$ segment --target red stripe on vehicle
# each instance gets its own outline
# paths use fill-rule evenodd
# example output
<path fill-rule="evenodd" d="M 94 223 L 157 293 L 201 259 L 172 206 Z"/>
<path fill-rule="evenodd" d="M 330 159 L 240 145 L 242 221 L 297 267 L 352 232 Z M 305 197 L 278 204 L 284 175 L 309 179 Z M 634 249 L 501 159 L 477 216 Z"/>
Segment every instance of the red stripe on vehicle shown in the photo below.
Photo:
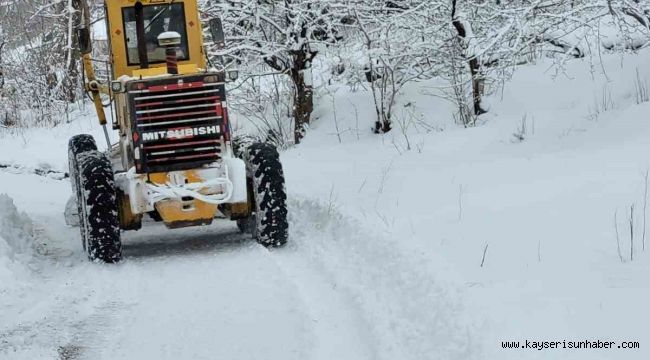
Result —
<path fill-rule="evenodd" d="M 145 121 L 154 120 L 151 122 L 155 122 L 155 120 L 175 118 L 179 118 L 179 120 L 184 120 L 186 119 L 180 119 L 180 117 L 197 115 L 214 114 L 216 113 L 212 110 L 205 110 L 207 111 L 190 112 L 170 114 L 164 115 L 160 115 L 144 117 L 138 117 L 137 120 L 140 121 Z M 187 120 L 191 120 L 192 119 L 187 119 Z"/>
<path fill-rule="evenodd" d="M 213 153 L 211 154 L 195 155 L 174 157 L 160 158 L 148 160 L 147 162 L 161 162 L 179 160 L 186 160 L 195 159 L 206 158 L 219 157 L 219 153 Z"/>
<path fill-rule="evenodd" d="M 224 107 L 223 112 L 222 133 L 224 134 L 225 141 L 231 141 L 229 129 L 228 109 Z"/>
<path fill-rule="evenodd" d="M 147 149 L 162 149 L 178 147 L 189 146 L 197 145 L 210 144 L 219 144 L 219 140 L 204 140 L 206 141 L 201 141 L 187 142 L 171 144 L 157 145 L 145 145 L 144 148 Z"/>
<path fill-rule="evenodd" d="M 217 96 L 212 96 L 210 97 L 204 97 L 184 99 L 172 100 L 155 102 L 149 103 L 145 103 L 137 104 L 135 108 L 139 108 L 153 106 L 179 104 L 196 102 L 216 100 L 220 98 Z M 179 96 L 181 95 L 183 94 L 179 94 Z M 169 109 L 172 110 L 174 109 Z"/>
<path fill-rule="evenodd" d="M 153 106 L 158 106 L 163 104 L 163 102 L 151 102 L 153 103 L 149 103 L 137 104 L 135 107 L 137 108 Z"/>
<path fill-rule="evenodd" d="M 151 86 L 147 89 L 151 92 L 158 92 L 174 90 L 178 90 L 194 88 L 203 87 L 204 83 L 202 81 L 193 82 L 176 84 L 161 85 Z"/>

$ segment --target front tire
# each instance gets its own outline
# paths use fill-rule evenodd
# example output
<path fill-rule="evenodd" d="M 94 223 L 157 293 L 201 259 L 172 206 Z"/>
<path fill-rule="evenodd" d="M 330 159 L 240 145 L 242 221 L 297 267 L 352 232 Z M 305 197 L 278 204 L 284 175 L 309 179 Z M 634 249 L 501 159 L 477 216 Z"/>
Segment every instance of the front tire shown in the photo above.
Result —
<path fill-rule="evenodd" d="M 245 159 L 249 183 L 252 188 L 254 216 L 248 224 L 242 219 L 240 229 L 245 231 L 250 229 L 257 242 L 267 247 L 279 247 L 285 245 L 288 239 L 288 228 L 285 183 L 283 171 L 278 152 L 274 146 L 264 143 L 254 143 L 247 148 Z"/>
<path fill-rule="evenodd" d="M 83 134 L 74 136 L 69 140 L 68 147 L 68 151 L 69 179 L 71 184 L 72 194 L 71 200 L 66 206 L 66 223 L 71 226 L 84 226 L 76 220 L 81 212 L 81 205 L 79 201 L 80 194 L 78 192 L 77 182 L 78 174 L 78 167 L 77 156 L 82 153 L 97 150 L 97 145 L 92 135 Z M 83 243 L 84 251 L 86 250 L 85 243 Z"/>
<path fill-rule="evenodd" d="M 68 147 L 68 154 L 69 176 L 72 188 L 73 194 L 77 188 L 75 183 L 78 176 L 78 171 L 77 156 L 80 154 L 85 152 L 97 150 L 97 146 L 94 138 L 90 135 L 84 134 L 74 136 L 69 140 Z"/>
<path fill-rule="evenodd" d="M 78 168 L 77 186 L 79 194 L 81 231 L 82 241 L 85 245 L 86 251 L 90 260 L 108 263 L 114 263 L 120 261 L 122 256 L 122 248 L 120 236 L 119 218 L 116 191 L 112 166 L 106 155 L 97 151 L 83 152 L 77 156 Z"/>

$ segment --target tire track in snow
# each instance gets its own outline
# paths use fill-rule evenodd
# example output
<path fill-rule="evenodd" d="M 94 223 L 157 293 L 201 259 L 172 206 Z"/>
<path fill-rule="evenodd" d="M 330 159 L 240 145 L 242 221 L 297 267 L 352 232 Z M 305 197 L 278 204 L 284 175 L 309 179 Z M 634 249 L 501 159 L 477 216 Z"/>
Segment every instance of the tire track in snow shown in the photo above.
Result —
<path fill-rule="evenodd" d="M 399 247 L 399 240 L 376 235 L 370 230 L 319 203 L 310 200 L 293 199 L 289 207 L 291 235 L 290 241 L 295 243 L 301 257 L 307 261 L 319 263 L 328 271 L 339 285 L 351 294 L 363 314 L 378 345 L 376 359 L 468 359 L 481 358 L 481 350 L 471 341 L 476 327 L 472 319 L 465 318 L 462 307 L 462 298 L 456 289 L 438 282 L 427 264 L 434 259 L 422 259 L 419 254 L 404 253 L 404 249 Z"/>
<path fill-rule="evenodd" d="M 136 303 L 104 341 L 114 345 L 89 354 L 88 358 L 103 359 L 154 358 L 159 359 L 209 359 L 222 358 L 245 359 L 308 359 L 310 327 L 290 283 L 278 270 L 275 263 L 260 253 L 256 244 L 242 240 L 242 235 L 233 234 L 234 229 L 209 227 L 195 231 L 169 231 L 165 229 L 138 234 L 125 240 L 125 260 L 100 280 L 115 288 L 120 285 L 119 293 Z"/>
<path fill-rule="evenodd" d="M 132 315 L 128 310 L 135 304 L 127 304 L 117 299 L 107 301 L 94 309 L 94 312 L 85 318 L 77 321 L 70 326 L 72 333 L 68 342 L 57 349 L 62 360 L 73 360 L 94 359 L 93 355 L 108 345 L 108 335 L 114 329 L 119 326 L 120 321 L 126 317 Z"/>
<path fill-rule="evenodd" d="M 18 325 L 5 329 L 0 325 L 0 355 L 6 353 L 9 359 L 131 359 L 136 358 L 181 359 L 185 358 L 200 359 L 228 358 L 239 359 L 308 359 L 311 327 L 291 283 L 278 269 L 275 263 L 258 250 L 258 245 L 243 238 L 234 228 L 207 227 L 188 231 L 171 231 L 155 226 L 150 229 L 125 237 L 125 260 L 119 265 L 92 264 L 83 258 L 76 229 L 68 231 L 47 231 L 57 237 L 48 242 L 49 252 L 40 261 L 40 271 L 34 274 L 34 288 L 20 304 L 24 311 L 14 314 Z M 60 267 L 59 263 L 68 263 L 68 267 Z M 42 219 L 48 224 L 54 219 Z M 76 249 L 69 254 L 65 249 Z"/>
<path fill-rule="evenodd" d="M 85 355 L 89 349 L 101 347 L 104 332 L 112 327 L 114 321 L 125 308 L 125 304 L 118 301 L 102 302 L 102 297 L 94 290 L 84 286 L 80 280 L 67 278 L 67 274 L 63 273 L 56 269 L 50 269 L 49 278 L 41 278 L 36 281 L 42 281 L 42 286 L 37 293 L 31 293 L 23 302 L 13 325 L 0 331 L 0 337 L 5 344 L 4 353 L 10 359 L 53 359 L 57 356 L 62 359 L 86 359 Z M 58 282 L 66 278 L 63 284 Z"/>
<path fill-rule="evenodd" d="M 284 276 L 295 285 L 296 291 L 312 322 L 314 337 L 310 353 L 313 360 L 347 359 L 361 360 L 366 359 L 377 359 L 375 340 L 371 338 L 369 329 L 356 304 L 342 288 L 338 287 L 336 283 L 318 263 L 312 262 L 303 257 L 296 245 L 292 243 L 290 238 L 289 244 L 281 249 L 269 251 L 260 246 L 260 249 L 273 259 Z"/>

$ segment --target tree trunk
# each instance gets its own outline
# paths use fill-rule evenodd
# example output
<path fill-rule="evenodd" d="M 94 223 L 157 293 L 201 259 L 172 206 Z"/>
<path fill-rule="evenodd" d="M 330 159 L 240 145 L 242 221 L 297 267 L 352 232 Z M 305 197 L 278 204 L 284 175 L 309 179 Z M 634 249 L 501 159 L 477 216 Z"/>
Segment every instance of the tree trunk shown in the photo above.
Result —
<path fill-rule="evenodd" d="M 314 110 L 313 89 L 311 79 L 311 74 L 306 71 L 310 71 L 311 61 L 316 54 L 302 50 L 298 51 L 293 54 L 293 67 L 290 73 L 294 88 L 293 101 L 294 143 L 299 145 L 301 140 L 305 137 L 305 131 L 309 125 L 311 118 L 311 114 Z M 304 77 L 307 73 L 308 77 Z"/>
<path fill-rule="evenodd" d="M 313 89 L 311 85 L 307 85 L 303 71 L 299 71 L 292 75 L 292 79 L 295 88 L 294 97 L 293 115 L 294 119 L 294 139 L 296 144 L 299 144 L 304 136 L 306 128 L 310 122 L 311 114 L 313 111 Z"/>
<path fill-rule="evenodd" d="M 313 89 L 311 73 L 311 62 L 318 53 L 304 48 L 300 50 L 291 51 L 290 61 L 285 61 L 275 56 L 265 57 L 264 60 L 268 66 L 280 72 L 288 74 L 292 81 L 294 87 L 292 116 L 294 120 L 294 143 L 299 144 L 305 135 L 305 131 L 310 122 L 311 115 L 313 111 Z"/>
<path fill-rule="evenodd" d="M 472 81 L 472 98 L 474 113 L 477 116 L 488 112 L 481 107 L 480 71 L 480 64 L 477 58 L 472 55 L 465 55 L 465 58 L 468 59 L 468 63 L 470 70 Z M 467 36 L 467 32 L 463 23 L 458 17 L 456 13 L 457 0 L 452 0 L 452 23 L 457 32 L 459 41 L 463 47 Z"/>
<path fill-rule="evenodd" d="M 76 44 L 76 37 L 73 30 L 79 23 L 78 17 L 80 14 L 79 9 L 74 7 L 79 3 L 76 1 L 63 1 L 56 6 L 56 14 L 60 16 L 58 23 L 58 28 L 53 31 L 54 36 L 60 36 L 62 39 L 55 50 L 60 55 L 63 60 L 64 74 L 57 75 L 53 75 L 54 81 L 51 86 L 52 89 L 59 87 L 56 96 L 65 101 L 72 103 L 76 101 L 76 89 L 78 85 L 79 75 L 77 68 L 78 64 L 75 50 Z M 71 9 L 68 5 L 72 5 Z"/>
<path fill-rule="evenodd" d="M 77 99 L 77 90 L 80 86 L 79 82 L 78 57 L 77 51 L 72 51 L 71 60 L 69 66 L 67 70 L 67 82 L 66 86 L 65 93 L 66 100 L 70 103 L 74 103 Z"/>
<path fill-rule="evenodd" d="M 476 58 L 472 58 L 469 62 L 470 69 L 472 78 L 472 89 L 473 97 L 472 95 L 474 114 L 477 116 L 488 112 L 481 107 L 481 95 L 480 72 L 479 63 Z"/>
<path fill-rule="evenodd" d="M 4 86 L 4 82 L 5 83 L 3 70 L 2 65 L 2 52 L 4 45 L 5 47 L 5 43 L 4 41 L 0 41 L 0 89 L 1 91 Z"/>

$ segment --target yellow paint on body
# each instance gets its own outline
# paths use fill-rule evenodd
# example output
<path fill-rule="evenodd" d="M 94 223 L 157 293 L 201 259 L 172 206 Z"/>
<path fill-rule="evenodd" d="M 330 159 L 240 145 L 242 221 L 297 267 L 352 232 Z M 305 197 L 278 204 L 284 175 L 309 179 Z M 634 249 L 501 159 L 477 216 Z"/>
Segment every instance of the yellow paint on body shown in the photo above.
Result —
<path fill-rule="evenodd" d="M 210 204 L 197 200 L 186 201 L 176 200 L 167 200 L 156 203 L 156 208 L 166 225 L 171 228 L 211 223 L 217 213 L 218 209 L 217 205 Z M 153 173 L 148 175 L 150 180 L 153 184 L 163 185 L 169 182 L 168 173 Z M 186 178 L 188 183 L 194 183 L 203 182 L 203 179 L 198 176 L 195 170 L 188 170 L 183 172 L 184 177 Z"/>
<path fill-rule="evenodd" d="M 179 75 L 186 75 L 204 72 L 206 68 L 206 57 L 203 50 L 203 33 L 198 10 L 197 0 L 104 0 L 104 6 L 106 15 L 110 46 L 110 60 L 112 65 L 113 79 L 117 79 L 122 76 L 137 77 L 153 77 L 167 74 L 166 63 L 151 63 L 147 69 L 141 69 L 139 64 L 128 66 L 127 49 L 122 11 L 124 8 L 133 7 L 137 2 L 141 2 L 143 6 L 169 4 L 183 4 L 185 19 L 185 29 L 187 37 L 188 60 L 178 60 Z M 198 200 L 183 201 L 179 200 L 165 200 L 155 204 L 156 209 L 167 226 L 172 228 L 211 223 L 218 211 L 218 207 Z M 126 96 L 116 96 L 118 118 L 124 121 L 128 118 L 126 100 Z M 150 181 L 155 184 L 163 185 L 170 182 L 168 173 L 153 173 L 148 175 Z M 193 169 L 184 172 L 184 176 L 188 183 L 204 182 Z M 124 213 L 125 221 L 134 218 L 133 214 Z M 102 113 L 98 110 L 101 122 Z M 241 209 L 242 213 L 249 209 Z"/>
<path fill-rule="evenodd" d="M 147 69 L 137 69 L 132 71 L 132 76 L 136 77 L 140 77 L 140 76 L 144 77 L 159 76 L 167 74 L 167 70 L 166 67 L 155 67 Z M 202 70 L 197 68 L 196 64 L 185 64 L 183 65 L 179 65 L 178 68 L 179 74 L 183 75 L 184 74 L 196 74 Z"/>
<path fill-rule="evenodd" d="M 213 220 L 217 211 L 217 206 L 205 203 L 205 202 L 194 200 L 189 203 L 177 200 L 168 200 L 157 202 L 155 206 L 167 227 L 174 228 L 199 225 L 206 224 L 210 224 Z M 190 210 L 186 209 L 188 206 Z"/>

